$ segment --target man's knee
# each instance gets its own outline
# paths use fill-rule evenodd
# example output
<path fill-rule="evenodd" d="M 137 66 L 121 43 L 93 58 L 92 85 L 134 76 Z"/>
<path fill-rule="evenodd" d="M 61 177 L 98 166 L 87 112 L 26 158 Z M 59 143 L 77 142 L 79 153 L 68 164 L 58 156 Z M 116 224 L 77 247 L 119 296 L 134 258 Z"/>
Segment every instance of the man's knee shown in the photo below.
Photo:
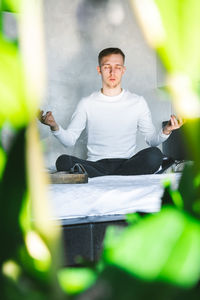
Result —
<path fill-rule="evenodd" d="M 158 147 L 150 147 L 149 149 L 151 150 L 151 154 L 152 152 L 154 156 L 155 155 L 162 158 L 163 156 L 162 152 L 161 151 Z"/>
<path fill-rule="evenodd" d="M 162 164 L 163 156 L 163 155 L 160 149 L 156 147 L 155 147 L 148 148 L 149 152 L 148 150 L 147 160 L 148 158 L 148 163 L 153 166 L 160 166 Z"/>
<path fill-rule="evenodd" d="M 73 164 L 70 156 L 65 154 L 64 154 L 62 155 L 61 155 L 57 158 L 56 163 L 56 169 L 59 171 L 65 171 L 69 170 L 72 166 L 72 164 Z"/>

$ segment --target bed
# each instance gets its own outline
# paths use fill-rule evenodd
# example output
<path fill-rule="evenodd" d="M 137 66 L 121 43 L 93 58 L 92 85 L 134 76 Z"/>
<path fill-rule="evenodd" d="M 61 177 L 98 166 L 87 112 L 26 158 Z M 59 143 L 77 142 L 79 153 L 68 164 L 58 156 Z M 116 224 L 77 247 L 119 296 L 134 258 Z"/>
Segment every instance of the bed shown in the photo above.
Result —
<path fill-rule="evenodd" d="M 165 156 L 173 160 L 174 164 L 169 168 L 165 170 L 165 174 L 160 174 L 133 176 L 105 176 L 89 179 L 88 184 L 77 184 L 49 185 L 50 200 L 53 211 L 52 218 L 59 219 L 63 229 L 63 239 L 65 251 L 65 265 L 74 265 L 79 264 L 78 256 L 80 256 L 87 261 L 94 262 L 98 261 L 101 254 L 104 237 L 107 226 L 111 225 L 122 226 L 127 226 L 126 219 L 126 214 L 137 212 L 141 214 L 151 213 L 155 213 L 159 211 L 161 207 L 161 199 L 164 189 L 163 182 L 170 179 L 175 188 L 178 185 L 185 162 L 192 159 L 186 148 L 187 143 L 185 139 L 184 128 L 184 124 L 181 128 L 173 131 L 170 136 L 163 144 L 163 152 Z M 163 127 L 167 122 L 163 122 Z"/>
<path fill-rule="evenodd" d="M 178 184 L 180 177 L 180 173 L 172 173 L 168 174 L 160 174 L 133 176 L 106 176 L 90 178 L 88 184 L 53 184 L 49 185 L 49 197 L 53 213 L 52 218 L 59 220 L 62 225 L 63 231 L 63 239 L 65 251 L 65 265 L 76 265 L 79 261 L 80 256 L 87 261 L 94 262 L 98 261 L 101 254 L 103 240 L 107 226 L 111 225 L 126 226 L 126 214 L 137 212 L 142 213 L 155 213 L 159 211 L 161 206 L 161 199 L 164 189 L 163 185 L 164 181 L 169 180 L 173 183 L 174 187 Z"/>

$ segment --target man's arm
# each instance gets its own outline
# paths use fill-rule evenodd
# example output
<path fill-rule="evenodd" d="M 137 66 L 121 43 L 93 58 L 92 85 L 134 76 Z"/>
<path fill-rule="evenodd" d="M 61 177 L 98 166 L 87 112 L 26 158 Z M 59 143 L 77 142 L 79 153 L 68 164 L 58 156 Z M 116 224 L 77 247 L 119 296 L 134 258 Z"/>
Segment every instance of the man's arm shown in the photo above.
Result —
<path fill-rule="evenodd" d="M 175 117 L 175 115 L 171 115 L 171 118 L 170 119 L 163 129 L 163 133 L 166 135 L 168 135 L 174 130 L 179 128 L 183 125 L 183 121 L 180 117 L 178 118 Z"/>
<path fill-rule="evenodd" d="M 75 111 L 72 116 L 70 123 L 67 128 L 68 129 L 63 129 L 62 126 L 58 125 L 53 116 L 52 112 L 47 112 L 47 113 L 43 115 L 43 111 L 40 112 L 39 116 L 39 120 L 44 124 L 49 126 L 53 134 L 64 146 L 69 147 L 74 146 L 81 133 L 85 127 L 86 125 L 87 116 L 85 108 L 84 101 L 80 101 Z"/>
<path fill-rule="evenodd" d="M 169 136 L 172 131 L 181 127 L 183 123 L 182 119 L 180 118 L 177 119 L 173 114 L 170 119 L 163 129 L 161 129 L 158 133 L 156 130 L 152 122 L 151 114 L 148 106 L 144 98 L 142 97 L 141 96 L 140 116 L 138 124 L 139 125 L 139 129 L 145 137 L 145 139 L 148 145 L 153 146 L 157 146 L 166 140 Z"/>

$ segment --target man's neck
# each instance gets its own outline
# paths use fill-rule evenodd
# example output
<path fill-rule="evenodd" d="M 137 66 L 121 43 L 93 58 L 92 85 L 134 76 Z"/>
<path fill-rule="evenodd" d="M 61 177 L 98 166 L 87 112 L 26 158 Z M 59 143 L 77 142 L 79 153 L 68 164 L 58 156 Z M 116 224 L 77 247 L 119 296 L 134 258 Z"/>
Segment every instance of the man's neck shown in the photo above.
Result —
<path fill-rule="evenodd" d="M 107 96 L 115 96 L 119 95 L 122 91 L 122 90 L 121 86 L 119 86 L 115 88 L 111 88 L 105 87 L 101 88 L 101 93 Z"/>

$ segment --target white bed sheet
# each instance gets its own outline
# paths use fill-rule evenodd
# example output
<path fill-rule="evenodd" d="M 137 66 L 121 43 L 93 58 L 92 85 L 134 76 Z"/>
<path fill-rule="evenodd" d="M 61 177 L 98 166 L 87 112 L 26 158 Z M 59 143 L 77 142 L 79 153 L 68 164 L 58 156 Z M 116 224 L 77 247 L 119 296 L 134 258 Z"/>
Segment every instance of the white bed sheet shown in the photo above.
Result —
<path fill-rule="evenodd" d="M 90 217 L 112 216 L 123 215 L 135 212 L 144 212 L 148 213 L 152 212 L 156 212 L 160 210 L 161 202 L 161 197 L 163 193 L 163 182 L 169 178 L 176 186 L 180 178 L 180 173 L 173 174 L 160 174 L 133 176 L 105 176 L 93 178 L 90 178 L 88 184 L 53 184 L 49 185 L 50 201 L 53 213 L 53 218 L 56 219 L 72 221 L 76 219 L 82 219 Z"/>

